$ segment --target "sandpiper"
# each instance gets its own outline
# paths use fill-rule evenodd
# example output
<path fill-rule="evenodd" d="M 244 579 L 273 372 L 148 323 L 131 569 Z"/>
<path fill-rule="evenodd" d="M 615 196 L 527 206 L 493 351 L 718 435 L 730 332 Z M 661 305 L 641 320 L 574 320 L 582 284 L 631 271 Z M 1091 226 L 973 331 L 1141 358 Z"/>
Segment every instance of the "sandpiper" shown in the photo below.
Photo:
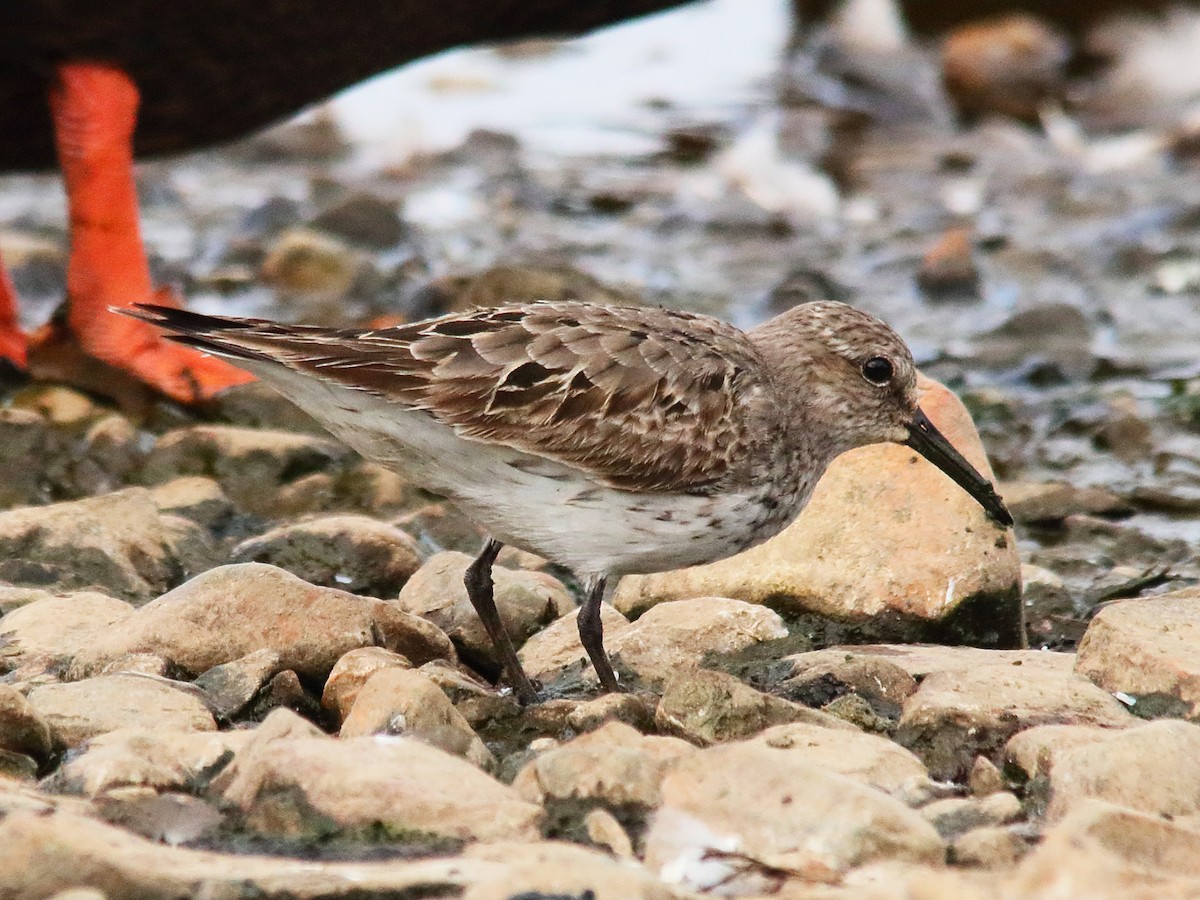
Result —
<path fill-rule="evenodd" d="M 573 568 L 587 586 L 578 621 L 579 637 L 605 691 L 620 689 L 603 646 L 600 610 L 607 579 L 709 562 L 738 553 L 778 533 L 798 515 L 831 460 L 854 447 L 883 442 L 904 443 L 918 451 L 972 495 L 1000 527 L 1013 522 L 995 489 L 942 436 L 918 406 L 915 363 L 902 339 L 882 321 L 840 302 L 802 303 L 747 333 L 712 317 L 658 308 L 614 308 L 562 301 L 485 309 L 390 328 L 339 330 L 197 314 L 169 307 L 141 306 L 127 313 L 164 328 L 174 340 L 229 359 L 279 390 L 361 454 L 396 470 L 454 501 L 491 535 L 464 577 L 468 594 L 503 662 L 509 682 L 522 703 L 537 699 L 494 604 L 491 569 L 504 542 Z"/>

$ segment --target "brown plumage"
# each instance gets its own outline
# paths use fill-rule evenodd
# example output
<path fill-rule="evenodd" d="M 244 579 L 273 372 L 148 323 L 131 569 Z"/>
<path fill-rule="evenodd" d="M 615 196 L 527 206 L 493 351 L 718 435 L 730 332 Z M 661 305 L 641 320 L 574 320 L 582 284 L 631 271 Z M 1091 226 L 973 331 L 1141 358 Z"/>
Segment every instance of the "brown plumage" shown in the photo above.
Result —
<path fill-rule="evenodd" d="M 852 447 L 883 441 L 908 442 L 964 487 L 1004 526 L 1012 521 L 990 485 L 937 433 L 917 405 L 915 364 L 901 339 L 879 320 L 838 302 L 802 304 L 749 333 L 707 316 L 658 309 L 601 307 L 578 303 L 542 303 L 492 309 L 379 330 L 337 330 L 205 316 L 165 307 L 140 307 L 132 313 L 167 330 L 177 341 L 230 358 L 281 390 L 354 448 L 451 498 L 494 536 L 466 577 L 469 591 L 523 700 L 534 697 L 491 602 L 490 565 L 503 540 L 574 568 L 590 585 L 579 619 L 581 639 L 606 690 L 618 686 L 603 650 L 598 614 L 606 577 L 713 561 L 776 535 L 800 512 L 829 461 Z"/>

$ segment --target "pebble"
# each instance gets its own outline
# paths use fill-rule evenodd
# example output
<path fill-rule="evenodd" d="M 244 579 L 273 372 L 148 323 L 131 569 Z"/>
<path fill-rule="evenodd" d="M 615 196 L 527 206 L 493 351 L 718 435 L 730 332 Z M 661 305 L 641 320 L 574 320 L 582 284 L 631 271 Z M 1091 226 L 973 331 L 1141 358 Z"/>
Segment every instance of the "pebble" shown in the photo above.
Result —
<path fill-rule="evenodd" d="M 499 661 L 478 615 L 469 601 L 462 577 L 473 559 L 466 554 L 449 551 L 433 555 L 411 577 L 400 592 L 397 602 L 401 609 L 429 620 L 448 634 L 465 661 L 491 672 L 499 671 Z M 574 603 L 565 587 L 556 579 L 545 573 L 512 570 L 501 566 L 493 566 L 494 601 L 515 645 L 520 648 L 529 636 L 574 609 Z"/>
<path fill-rule="evenodd" d="M 785 657 L 782 661 L 790 665 L 790 672 L 777 689 L 789 697 L 813 705 L 822 705 L 850 690 L 875 703 L 894 706 L 898 714 L 900 704 L 917 689 L 916 679 L 903 668 L 883 657 L 856 653 L 854 648 L 829 648 Z"/>
<path fill-rule="evenodd" d="M 199 425 L 172 431 L 162 436 L 148 456 L 143 473 L 144 480 L 151 485 L 162 484 L 182 476 L 202 476 L 216 480 L 226 495 L 242 510 L 266 517 L 309 511 L 310 507 L 297 508 L 284 494 L 286 488 L 308 475 L 351 463 L 352 451 L 331 439 L 305 434 L 217 425 Z"/>
<path fill-rule="evenodd" d="M 287 292 L 318 294 L 339 297 L 346 295 L 370 267 L 368 258 L 331 235 L 301 227 L 290 228 L 274 239 L 266 251 L 260 270 L 263 280 Z"/>
<path fill-rule="evenodd" d="M 1137 714 L 1143 716 L 1181 716 L 1200 723 L 1200 590 L 1190 588 L 1153 597 L 1111 603 L 1102 608 L 1092 620 L 1079 645 L 1076 660 L 1076 671 L 1106 690 L 1121 693 Z"/>
<path fill-rule="evenodd" d="M 1079 514 L 1109 516 L 1129 515 L 1134 509 L 1127 500 L 1103 488 L 1071 485 L 1063 482 L 1039 482 L 1009 481 L 1000 483 L 998 489 L 1015 519 L 1022 523 L 1048 523 L 1061 521 L 1072 515 Z"/>
<path fill-rule="evenodd" d="M 97 588 L 135 603 L 147 601 L 173 586 L 183 573 L 202 571 L 212 564 L 215 550 L 206 532 L 188 520 L 160 514 L 145 488 L 131 488 L 94 498 L 0 512 L 0 578 L 19 585 L 48 586 L 63 591 Z"/>
<path fill-rule="evenodd" d="M 284 660 L 277 650 L 265 648 L 248 655 L 210 668 L 197 677 L 194 684 L 204 690 L 212 713 L 221 721 L 229 721 L 235 718 L 282 668 Z"/>
<path fill-rule="evenodd" d="M 896 736 L 897 741 L 921 758 L 935 779 L 965 781 L 978 754 L 999 763 L 1007 740 L 1020 730 L 1041 724 L 1080 724 L 1126 727 L 1137 722 L 1115 698 L 1078 675 L 1000 663 L 927 675 L 916 692 L 905 701 Z"/>
<path fill-rule="evenodd" d="M 406 229 L 394 203 L 389 203 L 376 195 L 360 191 L 351 193 L 326 206 L 309 223 L 311 227 L 355 244 L 374 250 L 386 250 L 401 242 L 406 237 Z"/>
<path fill-rule="evenodd" d="M 424 741 L 447 752 L 464 758 L 483 769 L 490 771 L 496 768 L 496 760 L 462 715 L 434 682 L 421 672 L 397 666 L 385 666 L 373 672 L 357 692 L 349 711 L 342 723 L 340 737 L 344 739 L 370 735 L 403 735 Z"/>
<path fill-rule="evenodd" d="M 875 860 L 890 859 L 936 863 L 944 857 L 945 847 L 932 826 L 900 801 L 858 781 L 793 757 L 789 751 L 754 742 L 735 742 L 705 749 L 676 763 L 662 783 L 663 802 L 653 818 L 645 840 L 645 864 L 667 882 L 698 890 L 716 887 L 735 892 L 744 870 L 764 867 L 792 872 L 816 871 L 830 877 Z"/>
<path fill-rule="evenodd" d="M 131 674 L 116 674 L 33 688 L 28 697 L 28 702 L 49 727 L 54 748 L 60 750 L 75 747 L 92 738 L 121 728 L 134 727 L 172 730 L 213 731 L 217 725 L 206 705 L 185 685 L 162 678 Z"/>
<path fill-rule="evenodd" d="M 739 555 L 705 566 L 654 575 L 625 577 L 612 600 L 619 611 L 634 615 L 665 601 L 715 595 L 771 605 L 791 615 L 811 615 L 873 634 L 879 638 L 909 641 L 931 640 L 1005 647 L 1020 646 L 1019 560 L 1012 534 L 999 531 L 970 497 L 912 451 L 897 445 L 874 445 L 843 454 L 828 468 L 802 515 L 780 535 Z M 945 388 L 926 380 L 923 408 L 943 433 L 981 472 L 990 473 L 979 437 L 962 403 Z"/>
<path fill-rule="evenodd" d="M 95 633 L 132 615 L 135 608 L 127 602 L 96 592 L 78 592 L 39 599 L 13 610 L 0 617 L 0 662 L 11 667 L 41 657 L 56 659 L 72 657 L 89 643 Z"/>
<path fill-rule="evenodd" d="M 578 636 L 577 623 L 577 609 L 569 612 L 529 638 L 518 652 L 518 656 L 527 674 L 533 679 L 548 682 L 560 676 L 566 671 L 578 671 L 594 679 L 594 674 Z M 623 633 L 633 627 L 630 621 L 608 604 L 603 603 L 600 614 L 606 648 L 612 659 L 614 643 Z"/>
<path fill-rule="evenodd" d="M 995 826 L 984 826 L 971 829 L 953 841 L 950 851 L 950 859 L 954 864 L 989 869 L 1006 869 L 1012 866 L 1028 852 L 1030 842 L 1015 829 Z"/>
<path fill-rule="evenodd" d="M 477 881 L 462 894 L 463 900 L 686 900 L 690 895 L 665 885 L 635 861 L 614 859 L 596 851 L 564 843 L 542 842 L 528 844 L 504 843 L 472 845 L 462 854 L 469 862 L 478 860 L 505 864 L 504 873 L 494 879 Z"/>
<path fill-rule="evenodd" d="M 336 716 L 339 724 L 343 721 L 353 705 L 358 692 L 370 677 L 380 669 L 388 667 L 411 668 L 412 664 L 407 658 L 386 648 L 371 646 L 351 650 L 342 655 L 334 665 L 325 682 L 321 702 L 322 708 Z"/>
<path fill-rule="evenodd" d="M 454 656 L 449 639 L 432 624 L 379 600 L 308 584 L 279 568 L 254 563 L 213 568 L 143 607 L 121 623 L 96 633 L 90 645 L 77 655 L 71 669 L 73 678 L 83 675 L 126 653 L 153 652 L 163 655 L 186 672 L 196 674 L 267 648 L 279 652 L 283 666 L 311 679 L 323 679 L 347 650 L 380 644 L 418 663 Z"/>
<path fill-rule="evenodd" d="M 957 226 L 944 231 L 925 253 L 916 275 L 916 283 L 926 298 L 932 301 L 963 300 L 978 300 L 981 276 L 974 256 L 973 242 L 974 234 L 972 227 Z"/>
<path fill-rule="evenodd" d="M 833 716 L 754 689 L 731 674 L 709 670 L 685 671 L 667 681 L 655 715 L 655 722 L 660 731 L 674 735 L 702 747 L 716 743 L 750 737 L 773 726 L 797 722 L 834 729 L 854 730 L 852 726 Z"/>
<path fill-rule="evenodd" d="M 230 561 L 234 563 L 256 562 L 270 564 L 286 570 L 312 584 L 340 589 L 367 596 L 384 597 L 394 596 L 421 565 L 417 544 L 408 534 L 388 524 L 360 515 L 334 515 L 282 526 L 238 544 L 231 552 Z"/>

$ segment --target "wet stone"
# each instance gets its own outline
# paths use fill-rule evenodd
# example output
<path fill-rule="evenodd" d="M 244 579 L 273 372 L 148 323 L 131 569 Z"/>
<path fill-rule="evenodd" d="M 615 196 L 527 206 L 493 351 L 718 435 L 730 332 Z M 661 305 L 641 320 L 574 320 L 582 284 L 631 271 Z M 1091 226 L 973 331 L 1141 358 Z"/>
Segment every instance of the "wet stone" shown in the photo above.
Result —
<path fill-rule="evenodd" d="M 335 515 L 283 526 L 238 544 L 231 553 L 231 563 L 257 562 L 270 564 L 286 570 L 312 584 L 337 588 L 358 594 L 381 597 L 394 596 L 420 566 L 420 558 L 416 543 L 410 536 L 394 527 L 365 516 L 351 515 Z"/>
<path fill-rule="evenodd" d="M 382 645 L 417 662 L 454 655 L 449 640 L 433 625 L 382 601 L 308 584 L 283 570 L 258 563 L 214 568 L 145 606 L 120 624 L 97 633 L 90 645 L 77 656 L 71 669 L 76 677 L 85 674 L 126 653 L 151 652 L 163 655 L 186 672 L 197 674 L 265 648 L 279 652 L 284 666 L 307 678 L 323 679 L 345 652 L 358 647 Z"/>

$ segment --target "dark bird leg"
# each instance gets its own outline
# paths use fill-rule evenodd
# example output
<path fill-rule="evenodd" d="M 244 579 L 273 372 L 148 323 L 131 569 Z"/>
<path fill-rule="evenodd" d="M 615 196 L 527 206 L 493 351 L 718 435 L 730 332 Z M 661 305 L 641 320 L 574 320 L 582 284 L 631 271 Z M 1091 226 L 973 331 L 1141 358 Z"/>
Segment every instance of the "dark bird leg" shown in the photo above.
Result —
<path fill-rule="evenodd" d="M 197 403 L 232 385 L 254 380 L 251 375 L 225 362 L 166 341 L 154 326 L 110 313 L 109 306 L 125 307 L 152 301 L 176 306 L 170 293 L 155 292 L 140 233 L 132 144 L 139 101 L 138 88 L 126 73 L 110 65 L 93 62 L 73 62 L 60 65 L 50 99 L 57 149 L 68 198 L 71 246 L 68 269 L 66 329 L 84 354 L 130 374 L 165 395 L 183 403 Z M 68 343 L 51 325 L 38 339 L 47 346 Z"/>
<path fill-rule="evenodd" d="M 477 557 L 467 569 L 463 579 L 469 598 L 502 662 L 506 677 L 523 706 L 538 702 L 536 691 L 522 668 L 512 641 L 501 619 L 494 601 L 493 564 L 503 545 L 497 540 L 488 538 Z"/>
<path fill-rule="evenodd" d="M 588 580 L 585 600 L 578 614 L 577 623 L 581 642 L 596 671 L 601 686 L 605 692 L 617 692 L 621 690 L 603 645 L 603 627 L 600 613 L 607 580 L 606 576 L 594 576 Z"/>

